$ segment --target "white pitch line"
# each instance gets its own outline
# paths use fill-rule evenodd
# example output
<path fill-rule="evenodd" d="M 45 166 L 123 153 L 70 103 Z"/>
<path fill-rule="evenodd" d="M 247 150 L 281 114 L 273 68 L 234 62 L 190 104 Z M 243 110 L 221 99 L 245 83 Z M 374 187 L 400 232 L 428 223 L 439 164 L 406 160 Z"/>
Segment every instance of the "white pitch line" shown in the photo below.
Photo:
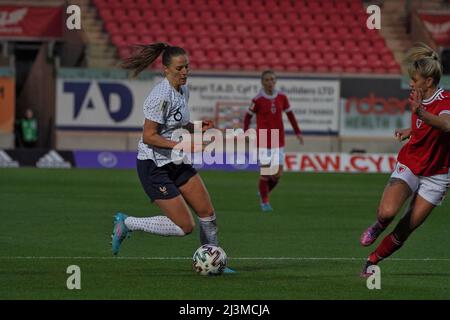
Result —
<path fill-rule="evenodd" d="M 106 257 L 98 256 L 100 257 L 78 256 L 71 257 L 57 256 L 52 257 L 50 256 L 0 256 L 0 260 L 189 260 L 193 258 L 189 257 L 110 257 L 112 256 Z M 229 257 L 230 260 L 259 260 L 264 261 L 268 260 L 277 261 L 349 261 L 359 261 L 364 260 L 367 258 L 347 257 Z M 385 260 L 402 261 L 441 261 L 450 262 L 450 258 L 389 258 Z"/>

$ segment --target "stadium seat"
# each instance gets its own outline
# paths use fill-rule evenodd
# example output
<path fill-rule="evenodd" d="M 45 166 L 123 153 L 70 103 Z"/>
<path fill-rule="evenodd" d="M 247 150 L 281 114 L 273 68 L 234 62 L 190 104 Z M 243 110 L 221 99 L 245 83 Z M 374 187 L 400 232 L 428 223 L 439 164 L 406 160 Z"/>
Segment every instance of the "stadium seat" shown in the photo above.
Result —
<path fill-rule="evenodd" d="M 166 41 L 174 45 L 183 46 L 191 55 L 193 67 L 204 68 L 209 67 L 216 70 L 241 69 L 248 71 L 252 68 L 271 67 L 290 72 L 357 72 L 400 73 L 400 68 L 378 30 L 367 30 L 365 26 L 367 15 L 360 0 L 326 0 L 316 1 L 248 0 L 244 1 L 232 0 L 228 1 L 220 0 L 93 0 L 106 31 L 121 58 L 129 53 L 127 48 L 130 43 L 149 43 L 157 41 Z M 199 49 L 203 50 L 203 55 L 198 54 Z"/>
<path fill-rule="evenodd" d="M 216 20 L 213 14 L 213 12 L 206 10 L 204 11 L 200 11 L 200 21 L 206 24 L 210 25 L 214 24 L 218 24 L 220 25 Z"/>
<path fill-rule="evenodd" d="M 231 63 L 227 65 L 228 69 L 228 70 L 232 70 L 239 71 L 242 69 L 242 65 L 240 63 L 234 62 L 232 63 Z"/>

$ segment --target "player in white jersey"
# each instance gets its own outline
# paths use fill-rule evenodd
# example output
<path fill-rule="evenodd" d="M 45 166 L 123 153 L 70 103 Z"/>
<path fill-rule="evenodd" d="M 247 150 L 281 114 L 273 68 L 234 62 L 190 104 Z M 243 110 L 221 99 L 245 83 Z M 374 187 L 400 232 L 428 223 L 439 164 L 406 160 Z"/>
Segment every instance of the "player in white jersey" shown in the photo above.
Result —
<path fill-rule="evenodd" d="M 143 128 L 143 133 L 138 145 L 137 170 L 142 186 L 149 197 L 160 209 L 165 215 L 141 218 L 129 216 L 121 212 L 115 213 L 112 246 L 113 255 L 117 255 L 122 242 L 130 232 L 138 230 L 165 236 L 184 236 L 194 231 L 195 223 L 188 206 L 194 210 L 199 219 L 201 244 L 209 244 L 218 245 L 216 217 L 208 192 L 201 178 L 192 165 L 180 161 L 182 144 L 178 141 L 172 140 L 176 129 L 186 129 L 193 133 L 193 125 L 189 118 L 189 110 L 187 105 L 189 94 L 186 84 L 189 71 L 189 62 L 187 54 L 183 48 L 168 45 L 164 43 L 155 43 L 150 45 L 140 46 L 140 51 L 124 61 L 123 68 L 134 70 L 136 75 L 145 69 L 157 59 L 161 53 L 165 76 L 164 80 L 154 87 L 144 102 L 144 112 L 145 120 Z M 212 128 L 212 121 L 202 121 L 202 131 Z M 191 143 L 191 150 L 201 150 L 203 146 Z M 233 273 L 232 269 L 227 268 L 224 272 Z"/>

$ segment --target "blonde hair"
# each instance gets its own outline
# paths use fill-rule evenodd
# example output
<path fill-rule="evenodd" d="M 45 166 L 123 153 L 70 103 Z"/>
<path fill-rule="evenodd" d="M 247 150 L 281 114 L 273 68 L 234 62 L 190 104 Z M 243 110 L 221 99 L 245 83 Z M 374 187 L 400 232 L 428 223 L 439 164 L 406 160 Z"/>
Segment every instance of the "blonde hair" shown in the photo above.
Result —
<path fill-rule="evenodd" d="M 411 47 L 406 54 L 405 62 L 408 64 L 408 72 L 411 79 L 416 73 L 425 78 L 431 77 L 433 79 L 433 83 L 436 87 L 438 85 L 443 73 L 443 68 L 438 55 L 434 50 L 422 42 L 418 42 Z"/>

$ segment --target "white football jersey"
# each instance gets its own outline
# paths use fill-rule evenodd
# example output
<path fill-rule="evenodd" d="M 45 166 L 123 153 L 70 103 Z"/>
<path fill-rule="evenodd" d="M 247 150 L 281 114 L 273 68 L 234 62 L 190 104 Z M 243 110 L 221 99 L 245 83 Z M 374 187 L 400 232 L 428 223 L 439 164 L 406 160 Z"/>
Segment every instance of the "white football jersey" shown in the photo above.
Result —
<path fill-rule="evenodd" d="M 180 93 L 171 86 L 166 77 L 160 83 L 156 85 L 144 101 L 143 109 L 145 118 L 160 124 L 159 130 L 159 134 L 163 137 L 170 140 L 179 141 L 174 139 L 179 135 L 174 134 L 175 130 L 180 129 L 189 123 L 190 116 L 188 106 L 189 93 L 187 86 L 181 86 Z M 138 159 L 143 160 L 152 159 L 159 168 L 167 163 L 182 160 L 182 152 L 170 149 L 160 148 L 145 144 L 141 136 L 138 146 Z"/>

